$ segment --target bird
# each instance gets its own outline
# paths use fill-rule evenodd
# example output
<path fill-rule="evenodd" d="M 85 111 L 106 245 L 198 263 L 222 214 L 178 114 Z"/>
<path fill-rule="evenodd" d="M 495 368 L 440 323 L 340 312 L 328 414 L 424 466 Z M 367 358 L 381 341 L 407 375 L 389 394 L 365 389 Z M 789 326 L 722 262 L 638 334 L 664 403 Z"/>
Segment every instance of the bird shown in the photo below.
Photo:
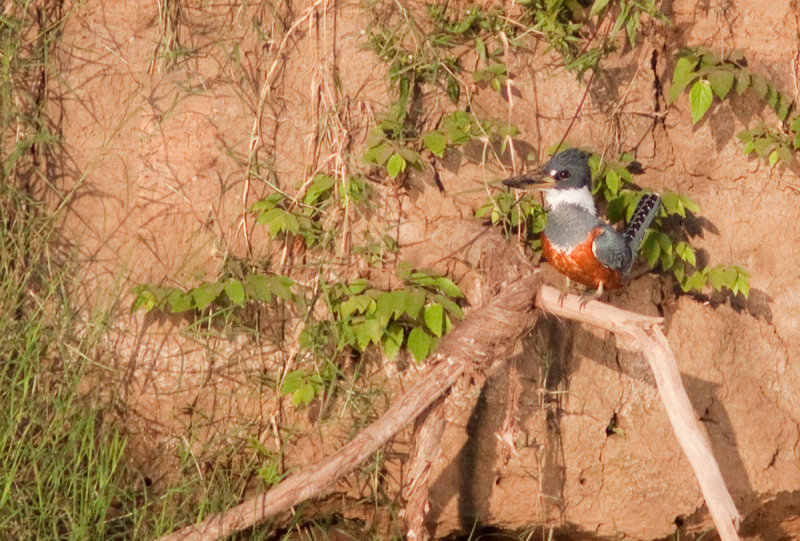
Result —
<path fill-rule="evenodd" d="M 585 292 L 581 297 L 579 308 L 584 308 L 589 301 L 602 295 L 604 291 L 621 288 L 628 280 L 641 242 L 648 227 L 658 212 L 661 200 L 660 195 L 653 193 L 643 193 L 626 229 L 621 233 L 598 217 L 597 209 L 591 191 L 591 170 L 588 162 L 589 154 L 579 149 L 571 148 L 554 155 L 540 168 L 522 175 L 504 180 L 504 184 L 513 188 L 523 188 L 537 184 L 548 184 L 553 186 L 543 190 L 547 219 L 542 238 L 543 255 L 551 265 L 566 277 L 566 286 L 559 299 L 562 304 L 572 280 L 592 289 Z"/>

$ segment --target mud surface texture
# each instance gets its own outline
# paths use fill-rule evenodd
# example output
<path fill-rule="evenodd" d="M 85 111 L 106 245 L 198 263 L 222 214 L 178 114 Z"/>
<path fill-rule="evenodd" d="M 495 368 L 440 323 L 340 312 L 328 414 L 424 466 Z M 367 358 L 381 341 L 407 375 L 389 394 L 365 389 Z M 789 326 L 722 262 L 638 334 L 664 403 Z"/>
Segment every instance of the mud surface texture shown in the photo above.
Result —
<path fill-rule="evenodd" d="M 128 430 L 130 458 L 156 487 L 174 482 L 180 448 L 211 456 L 254 438 L 270 449 L 283 448 L 287 468 L 334 450 L 358 425 L 352 412 L 322 423 L 313 408 L 297 409 L 275 389 L 274 380 L 297 360 L 299 325 L 294 314 L 270 314 L 283 320 L 278 329 L 263 322 L 261 337 L 204 336 L 183 332 L 187 319 L 155 311 L 130 313 L 130 287 L 143 282 L 186 287 L 215 278 L 230 258 L 251 258 L 285 274 L 304 265 L 293 245 L 271 238 L 247 208 L 276 187 L 291 194 L 317 171 L 341 171 L 343 156 L 358 162 L 375 115 L 391 104 L 383 63 L 363 45 L 370 14 L 358 2 L 183 3 L 171 44 L 156 2 L 87 0 L 73 5 L 57 54 L 62 77 L 50 85 L 52 111 L 60 120 L 65 157 L 44 197 L 73 192 L 61 229 L 81 262 L 86 314 L 119 300 L 105 348 L 103 382 Z M 679 0 L 661 6 L 673 24 L 646 22 L 633 49 L 628 43 L 605 61 L 605 76 L 596 78 L 568 137 L 574 144 L 613 154 L 634 148 L 643 168 L 637 185 L 688 193 L 702 208 L 694 244 L 712 264 L 741 264 L 750 271 L 750 297 L 678 295 L 669 277 L 650 274 L 608 299 L 610 303 L 645 314 L 662 315 L 696 413 L 703 423 L 743 521 L 742 535 L 749 539 L 777 540 L 800 537 L 800 271 L 800 180 L 796 169 L 745 156 L 735 135 L 773 113 L 751 93 L 714 102 L 705 118 L 693 127 L 686 91 L 670 107 L 654 87 L 668 90 L 677 52 L 689 45 L 744 51 L 750 67 L 795 99 L 800 92 L 798 4 L 790 2 L 698 2 Z M 644 359 L 618 348 L 612 335 L 546 317 L 524 342 L 513 362 L 449 403 L 442 456 L 435 463 L 428 520 L 436 538 L 470 531 L 474 524 L 513 531 L 536 526 L 577 539 L 655 539 L 700 533 L 711 524 L 695 479 L 676 442 Z M 442 190 L 423 181 L 403 188 L 385 178 L 372 180 L 374 207 L 365 222 L 391 225 L 403 259 L 449 273 L 476 307 L 487 299 L 477 270 L 444 261 L 447 223 L 471 218 L 486 198 L 485 182 L 509 176 L 496 162 L 455 161 L 437 169 Z M 541 155 L 564 135 L 587 89 L 558 64 L 558 56 L 541 43 L 506 58 L 515 91 L 511 102 L 490 87 L 473 84 L 471 108 L 488 118 L 511 118 L 520 131 L 516 141 Z M 379 411 L 415 374 L 403 364 L 374 359 L 368 371 L 370 385 L 383 390 Z M 397 499 L 407 447 L 400 441 L 388 455 L 382 491 Z M 513 435 L 517 453 L 503 453 L 504 421 L 511 401 L 516 401 Z M 341 493 L 354 501 L 371 488 L 362 481 L 342 483 Z M 340 277 L 371 276 L 369 266 L 354 262 Z M 388 521 L 386 516 L 348 504 L 349 515 Z M 449 113 L 447 100 L 423 102 L 433 123 L 437 108 Z M 560 287 L 561 279 L 545 265 L 546 281 Z M 276 424 L 294 427 L 290 435 L 274 436 Z M 320 508 L 338 510 L 335 497 Z M 247 175 L 257 160 L 260 176 Z M 177 44 L 188 52 L 170 56 Z"/>

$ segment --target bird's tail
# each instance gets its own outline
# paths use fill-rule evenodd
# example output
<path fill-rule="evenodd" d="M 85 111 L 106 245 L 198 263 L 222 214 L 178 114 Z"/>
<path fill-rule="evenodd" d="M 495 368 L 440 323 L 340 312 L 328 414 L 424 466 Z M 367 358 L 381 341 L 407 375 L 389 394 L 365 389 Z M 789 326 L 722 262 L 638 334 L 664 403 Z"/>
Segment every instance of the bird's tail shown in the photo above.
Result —
<path fill-rule="evenodd" d="M 646 230 L 656 215 L 659 209 L 661 199 L 659 195 L 653 193 L 643 195 L 638 203 L 631 220 L 624 233 L 624 237 L 626 242 L 631 249 L 634 259 Z"/>

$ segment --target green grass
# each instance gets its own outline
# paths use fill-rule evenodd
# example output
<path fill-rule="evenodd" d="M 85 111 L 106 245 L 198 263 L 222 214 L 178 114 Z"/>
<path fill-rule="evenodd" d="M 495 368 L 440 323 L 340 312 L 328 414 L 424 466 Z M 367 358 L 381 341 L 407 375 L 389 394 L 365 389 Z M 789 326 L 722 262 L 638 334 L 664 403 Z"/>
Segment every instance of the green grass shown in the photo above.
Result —
<path fill-rule="evenodd" d="M 48 206 L 31 195 L 35 186 L 52 186 L 45 165 L 58 162 L 61 153 L 60 140 L 47 115 L 47 80 L 60 77 L 50 56 L 66 19 L 56 5 L 38 11 L 26 0 L 15 0 L 0 17 L 0 176 L 0 366 L 0 539 L 152 539 L 230 507 L 255 490 L 266 490 L 261 471 L 284 472 L 280 456 L 260 453 L 254 435 L 260 430 L 248 419 L 221 429 L 211 440 L 201 434 L 206 427 L 203 412 L 196 412 L 186 429 L 172 437 L 162 450 L 178 464 L 169 480 L 151 481 L 133 466 L 127 454 L 125 430 L 109 395 L 98 382 L 115 379 L 105 366 L 99 346 L 112 312 L 94 309 L 98 315 L 90 322 L 78 308 L 78 269 L 71 254 L 59 251 L 57 220 Z M 248 539 L 317 538 L 338 521 L 335 513 L 308 523 L 309 513 L 298 512 L 289 522 L 272 521 L 244 533 Z"/>
<path fill-rule="evenodd" d="M 27 2 L 18 1 L 7 7 L 0 21 L 0 47 L 4 52 L 0 69 L 0 238 L 0 417 L 0 539 L 108 539 L 129 530 L 130 515 L 123 513 L 129 496 L 123 489 L 125 439 L 107 418 L 92 392 L 81 387 L 93 349 L 103 331 L 102 324 L 84 325 L 79 334 L 70 288 L 73 277 L 67 256 L 53 252 L 56 231 L 54 219 L 43 205 L 29 196 L 33 177 L 45 178 L 43 164 L 54 149 L 57 139 L 50 130 L 45 110 L 43 82 L 48 74 L 50 49 L 64 21 L 46 10 L 35 11 Z"/>

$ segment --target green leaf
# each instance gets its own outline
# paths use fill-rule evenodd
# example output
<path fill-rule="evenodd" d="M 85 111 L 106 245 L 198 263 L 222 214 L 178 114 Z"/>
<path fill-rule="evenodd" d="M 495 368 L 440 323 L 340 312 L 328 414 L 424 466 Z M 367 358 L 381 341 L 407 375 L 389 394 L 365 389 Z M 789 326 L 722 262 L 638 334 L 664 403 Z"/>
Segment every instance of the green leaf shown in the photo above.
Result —
<path fill-rule="evenodd" d="M 363 161 L 368 164 L 371 163 L 382 167 L 385 162 L 394 151 L 387 142 L 383 142 L 371 147 L 364 152 L 363 157 Z"/>
<path fill-rule="evenodd" d="M 696 76 L 695 69 L 699 60 L 694 55 L 682 57 L 677 61 L 673 75 L 672 84 L 669 91 L 668 100 L 668 104 L 672 104 L 683 91 Z"/>
<path fill-rule="evenodd" d="M 716 267 L 709 270 L 708 275 L 708 281 L 715 290 L 720 290 L 723 286 L 727 287 L 731 287 L 735 281 L 736 275 L 734 270 L 732 274 L 727 272 L 728 269 L 724 267 Z"/>
<path fill-rule="evenodd" d="M 678 282 L 682 282 L 684 277 L 685 271 L 685 264 L 681 261 L 675 261 L 672 266 L 672 270 L 674 275 L 678 281 Z"/>
<path fill-rule="evenodd" d="M 654 267 L 659 258 L 661 249 L 658 241 L 655 236 L 651 234 L 647 234 L 643 243 L 641 249 L 645 256 L 649 266 L 652 268 Z"/>
<path fill-rule="evenodd" d="M 133 313 L 141 307 L 144 307 L 146 312 L 148 312 L 156 306 L 157 302 L 155 294 L 151 291 L 149 287 L 145 285 L 139 285 L 132 288 L 132 293 L 137 294 L 131 306 L 130 312 Z"/>
<path fill-rule="evenodd" d="M 487 214 L 495 209 L 495 207 L 490 200 L 489 202 L 480 207 L 475 213 L 475 217 L 480 218 L 484 217 Z"/>
<path fill-rule="evenodd" d="M 740 69 L 737 76 L 736 81 L 736 90 L 738 95 L 742 95 L 747 89 L 750 85 L 750 75 L 748 71 L 744 69 Z"/>
<path fill-rule="evenodd" d="M 608 202 L 606 213 L 608 220 L 612 223 L 616 223 L 624 217 L 628 208 L 628 198 L 626 194 L 615 197 Z"/>
<path fill-rule="evenodd" d="M 666 251 L 662 249 L 660 256 L 661 265 L 662 269 L 667 270 L 671 269 L 675 262 L 675 257 L 672 251 Z"/>
<path fill-rule="evenodd" d="M 434 300 L 440 304 L 451 314 L 460 319 L 463 318 L 463 313 L 459 305 L 445 296 L 438 294 L 434 296 Z"/>
<path fill-rule="evenodd" d="M 738 290 L 738 292 L 741 292 L 745 298 L 748 298 L 750 289 L 748 275 L 740 273 L 737 277 L 736 282 L 734 286 L 734 291 Z"/>
<path fill-rule="evenodd" d="M 763 77 L 758 74 L 751 74 L 751 84 L 753 89 L 761 99 L 766 99 L 769 91 L 769 86 Z"/>
<path fill-rule="evenodd" d="M 286 395 L 291 394 L 298 390 L 304 383 L 308 377 L 306 371 L 301 369 L 299 369 L 288 373 L 285 377 L 281 389 L 281 394 L 285 396 Z"/>
<path fill-rule="evenodd" d="M 789 106 L 780 94 L 779 99 L 774 109 L 775 109 L 776 114 L 781 121 L 785 121 L 788 115 L 789 110 Z"/>
<path fill-rule="evenodd" d="M 595 0 L 590 11 L 589 16 L 590 18 L 593 17 L 603 10 L 608 5 L 610 0 Z"/>
<path fill-rule="evenodd" d="M 683 194 L 678 194 L 678 198 L 684 207 L 693 213 L 698 213 L 700 209 L 698 205 L 687 195 Z"/>
<path fill-rule="evenodd" d="M 394 153 L 388 160 L 386 164 L 386 168 L 388 173 L 391 178 L 395 178 L 400 172 L 405 171 L 407 165 L 406 161 L 403 157 L 396 153 Z"/>
<path fill-rule="evenodd" d="M 420 327 L 414 327 L 411 331 L 408 336 L 407 344 L 408 348 L 418 362 L 423 361 L 428 355 L 432 345 L 433 337 Z"/>
<path fill-rule="evenodd" d="M 439 289 L 443 293 L 448 296 L 454 298 L 460 298 L 464 297 L 463 292 L 458 288 L 454 282 L 448 278 L 444 277 L 437 277 L 433 280 L 432 285 Z"/>
<path fill-rule="evenodd" d="M 346 319 L 351 317 L 354 314 L 362 314 L 367 311 L 373 299 L 367 295 L 358 295 L 351 297 L 341 304 L 340 309 L 342 317 Z"/>
<path fill-rule="evenodd" d="M 444 320 L 444 310 L 442 304 L 433 304 L 425 307 L 424 312 L 424 321 L 429 330 L 437 337 L 441 337 L 443 332 Z"/>
<path fill-rule="evenodd" d="M 770 154 L 768 159 L 770 167 L 774 167 L 778 160 L 778 154 L 777 150 L 773 150 Z"/>
<path fill-rule="evenodd" d="M 629 17 L 625 25 L 628 38 L 630 44 L 632 48 L 636 46 L 636 32 L 638 28 L 640 23 L 640 19 L 638 15 L 629 16 Z"/>
<path fill-rule="evenodd" d="M 690 290 L 702 291 L 708 279 L 704 273 L 700 271 L 695 271 L 691 276 L 687 277 L 681 285 L 682 289 L 686 292 Z"/>
<path fill-rule="evenodd" d="M 417 151 L 409 147 L 402 146 L 397 148 L 396 152 L 404 159 L 406 163 L 415 166 L 420 169 L 424 167 L 421 156 Z M 405 171 L 406 167 L 402 167 L 402 171 Z"/>
<path fill-rule="evenodd" d="M 735 77 L 731 68 L 718 68 L 710 71 L 707 76 L 713 91 L 721 100 L 727 96 L 733 86 Z"/>
<path fill-rule="evenodd" d="M 666 191 L 661 196 L 662 200 L 661 203 L 667 214 L 678 214 L 683 217 L 685 217 L 685 211 L 678 195 L 674 192 L 670 191 Z"/>
<path fill-rule="evenodd" d="M 290 300 L 292 297 L 291 287 L 294 283 L 293 279 L 283 276 L 276 275 L 267 277 L 267 282 L 272 293 L 285 300 Z"/>
<path fill-rule="evenodd" d="M 675 253 L 684 261 L 692 265 L 692 266 L 696 266 L 696 255 L 694 250 L 692 246 L 688 243 L 684 241 L 681 241 L 676 244 L 675 249 Z"/>
<path fill-rule="evenodd" d="M 357 295 L 363 292 L 372 285 L 367 279 L 359 279 L 351 282 L 347 284 L 346 288 L 348 292 L 352 295 Z"/>
<path fill-rule="evenodd" d="M 777 149 L 779 159 L 788 165 L 790 165 L 792 161 L 794 155 L 791 149 L 786 146 L 782 145 Z"/>
<path fill-rule="evenodd" d="M 173 289 L 167 297 L 166 301 L 170 306 L 171 313 L 179 313 L 191 310 L 195 308 L 195 302 L 191 291 L 188 292 L 184 292 L 178 289 Z"/>
<path fill-rule="evenodd" d="M 437 130 L 426 134 L 423 138 L 423 143 L 426 148 L 438 157 L 442 157 L 447 145 L 447 138 L 443 133 Z"/>
<path fill-rule="evenodd" d="M 662 252 L 667 252 L 672 254 L 673 250 L 672 241 L 669 236 L 662 232 L 655 232 L 651 234 L 657 237 L 660 247 Z"/>
<path fill-rule="evenodd" d="M 777 104 L 779 99 L 779 95 L 778 91 L 774 87 L 774 86 L 768 83 L 768 91 L 766 101 L 771 108 L 777 109 Z"/>
<path fill-rule="evenodd" d="M 388 359 L 391 360 L 395 359 L 398 352 L 403 343 L 404 335 L 404 331 L 403 326 L 396 322 L 391 322 L 386 328 L 384 332 L 382 342 L 384 351 Z"/>
<path fill-rule="evenodd" d="M 735 285 L 738 274 L 736 266 L 728 266 L 722 267 L 723 279 L 724 283 L 727 288 L 732 289 Z"/>
<path fill-rule="evenodd" d="M 766 136 L 762 136 L 754 139 L 754 149 L 757 155 L 761 157 L 766 157 L 771 151 L 775 145 L 775 141 L 773 137 Z"/>
<path fill-rule="evenodd" d="M 242 305 L 245 299 L 245 294 L 244 287 L 241 281 L 234 279 L 230 279 L 225 285 L 225 292 L 230 301 L 236 305 Z"/>
<path fill-rule="evenodd" d="M 250 208 L 251 212 L 259 212 L 269 210 L 274 208 L 280 203 L 284 200 L 284 196 L 279 193 L 274 193 L 261 200 L 253 204 Z"/>
<path fill-rule="evenodd" d="M 417 319 L 425 302 L 425 293 L 421 290 L 417 288 L 410 288 L 405 300 L 405 311 L 411 319 Z"/>
<path fill-rule="evenodd" d="M 486 62 L 486 47 L 483 41 L 480 37 L 476 37 L 475 43 L 476 49 L 482 62 Z"/>
<path fill-rule="evenodd" d="M 710 83 L 706 80 L 699 80 L 692 85 L 689 96 L 692 113 L 692 121 L 694 125 L 703 117 L 708 110 L 713 100 L 713 94 Z"/>
<path fill-rule="evenodd" d="M 224 289 L 224 284 L 217 282 L 205 282 L 192 291 L 192 296 L 197 308 L 202 311 L 214 301 Z"/>
<path fill-rule="evenodd" d="M 299 223 L 296 217 L 292 214 L 281 208 L 275 208 L 260 215 L 257 222 L 269 224 L 270 236 L 274 238 L 279 234 L 284 232 L 297 233 L 299 229 Z"/>
<path fill-rule="evenodd" d="M 304 199 L 304 203 L 312 206 L 327 192 L 333 187 L 334 180 L 331 176 L 324 174 L 319 174 L 314 177 L 314 180 L 307 190 Z"/>
<path fill-rule="evenodd" d="M 375 319 L 368 319 L 363 322 L 352 326 L 357 341 L 358 349 L 363 352 L 370 343 L 370 342 L 378 344 L 380 341 L 383 331 L 379 322 Z"/>
<path fill-rule="evenodd" d="M 448 96 L 451 100 L 453 104 L 458 104 L 460 93 L 460 85 L 457 79 L 451 75 L 447 79 L 447 84 L 446 91 Z"/>
<path fill-rule="evenodd" d="M 295 407 L 306 406 L 314 399 L 316 393 L 315 388 L 311 383 L 304 383 L 299 386 L 299 388 L 292 393 L 292 402 Z"/>
<path fill-rule="evenodd" d="M 408 292 L 404 290 L 397 290 L 397 291 L 381 293 L 376 302 L 376 316 L 384 327 L 389 321 L 399 318 L 405 310 L 406 300 Z"/>
<path fill-rule="evenodd" d="M 258 300 L 269 302 L 272 300 L 272 293 L 269 282 L 266 276 L 259 274 L 248 274 L 243 281 L 245 291 L 249 297 Z"/>
<path fill-rule="evenodd" d="M 610 169 L 605 176 L 606 185 L 611 192 L 615 195 L 619 192 L 620 186 L 621 184 L 619 175 L 614 171 Z"/>

